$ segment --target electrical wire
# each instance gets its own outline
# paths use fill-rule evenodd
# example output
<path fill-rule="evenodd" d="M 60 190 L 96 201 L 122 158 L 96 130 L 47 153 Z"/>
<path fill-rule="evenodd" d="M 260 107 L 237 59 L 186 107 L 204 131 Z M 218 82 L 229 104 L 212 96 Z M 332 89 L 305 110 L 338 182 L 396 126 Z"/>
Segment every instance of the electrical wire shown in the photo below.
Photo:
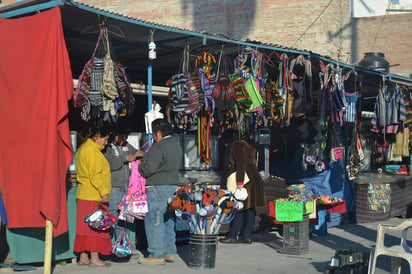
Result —
<path fill-rule="evenodd" d="M 378 35 L 380 31 L 384 21 L 387 14 L 387 12 L 386 12 L 382 19 L 380 24 L 375 34 L 374 41 L 372 44 L 371 48 L 372 52 L 374 48 L 377 40 Z"/>
<path fill-rule="evenodd" d="M 292 45 L 292 47 L 296 45 L 296 44 L 309 30 L 326 10 L 334 0 L 330 0 L 328 4 L 327 5 L 315 19 L 307 28 L 299 37 Z"/>

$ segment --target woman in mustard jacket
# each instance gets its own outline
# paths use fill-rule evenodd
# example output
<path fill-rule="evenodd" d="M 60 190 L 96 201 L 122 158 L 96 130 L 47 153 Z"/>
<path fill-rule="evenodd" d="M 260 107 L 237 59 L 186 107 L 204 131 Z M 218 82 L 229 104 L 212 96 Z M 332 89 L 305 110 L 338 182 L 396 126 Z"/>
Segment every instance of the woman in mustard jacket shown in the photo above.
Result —
<path fill-rule="evenodd" d="M 111 179 L 110 166 L 102 151 L 108 143 L 109 136 L 109 132 L 103 128 L 95 127 L 90 130 L 85 141 L 80 146 L 75 155 L 78 187 L 76 196 L 77 200 L 77 216 L 76 233 L 74 247 L 74 252 L 80 253 L 78 265 L 101 266 L 110 266 L 110 264 L 100 260 L 99 253 L 103 255 L 110 255 L 112 243 L 109 236 L 109 232 L 99 232 L 90 228 L 84 220 L 89 214 L 95 211 L 99 208 L 99 203 L 109 203 L 111 187 Z M 90 260 L 87 253 L 90 252 Z"/>

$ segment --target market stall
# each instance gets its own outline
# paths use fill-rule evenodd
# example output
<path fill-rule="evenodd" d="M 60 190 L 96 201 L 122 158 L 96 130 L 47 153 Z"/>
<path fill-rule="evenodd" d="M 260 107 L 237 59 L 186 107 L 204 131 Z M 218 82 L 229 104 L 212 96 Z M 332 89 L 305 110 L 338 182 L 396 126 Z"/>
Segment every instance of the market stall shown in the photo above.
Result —
<path fill-rule="evenodd" d="M 412 84 L 412 80 L 365 67 L 347 65 L 310 52 L 233 40 L 152 24 L 91 7 L 71 1 L 66 1 L 64 6 L 56 9 L 61 12 L 64 35 L 69 44 L 69 55 L 72 71 L 70 78 L 78 79 L 71 98 L 65 98 L 64 105 L 70 100 L 70 130 L 81 130 L 91 123 L 105 123 L 113 126 L 122 122 L 132 131 L 143 131 L 145 113 L 152 110 L 152 84 L 167 87 L 167 100 L 161 102 L 162 115 L 173 124 L 177 138 L 185 150 L 180 184 L 198 182 L 220 185 L 225 177 L 226 153 L 230 140 L 225 139 L 225 133 L 233 131 L 259 151 L 259 168 L 266 176 L 265 190 L 270 194 L 277 186 L 271 175 L 277 176 L 288 185 L 302 183 L 317 197 L 327 196 L 334 201 L 338 199 L 345 204 L 344 210 L 331 210 L 332 205 L 323 205 L 325 211 L 332 214 L 324 220 L 328 227 L 338 225 L 345 221 L 348 213 L 356 206 L 360 214 L 366 197 L 362 193 L 362 180 L 355 185 L 359 195 L 354 194 L 353 180 L 368 172 L 394 164 L 409 166 L 409 134 L 407 130 L 412 120 L 409 88 Z M 380 102 L 393 94 L 401 114 L 390 121 L 382 120 Z M 50 9 L 47 4 L 3 11 L 2 17 L 15 17 L 29 12 L 31 16 L 24 19 L 46 16 L 49 11 L 34 15 L 40 9 Z M 138 108 L 131 82 L 147 82 L 148 89 L 143 108 Z M 10 199 L 7 189 L 8 182 L 1 181 L 7 211 L 15 211 L 18 207 Z M 259 222 L 269 215 L 269 208 L 258 208 Z M 158 57 L 153 52 L 153 43 L 148 53 L 148 41 L 158 44 Z M 366 121 L 361 114 L 366 110 L 373 113 L 371 121 Z M 398 138 L 400 148 L 391 149 L 391 154 L 387 153 L 389 145 L 397 143 Z M 62 210 L 67 214 L 66 200 L 61 199 Z M 42 227 L 38 220 L 34 220 L 29 227 Z M 24 128 L 24 118 L 13 122 Z M 370 149 L 370 166 L 368 169 L 366 152 Z M 69 127 L 64 131 L 64 139 L 69 140 Z M 55 167 L 59 170 L 67 170 L 67 165 Z M 266 195 L 271 200 L 277 199 L 277 195 Z M 59 186 L 64 185 L 63 178 L 58 178 Z M 105 18 L 96 22 L 96 14 Z M 152 67 L 160 72 L 152 75 Z M 62 198 L 67 198 L 66 192 L 61 192 Z M 17 135 L 10 129 L 6 134 Z M 47 105 L 53 109 L 54 100 Z M 16 101 L 14 110 L 21 106 Z M 82 23 L 72 18 L 82 18 Z M 368 134 L 373 129 L 376 135 Z M 16 221 L 12 218 L 11 227 Z M 23 262 L 31 261 L 24 257 Z M 50 218 L 57 218 L 53 213 Z"/>

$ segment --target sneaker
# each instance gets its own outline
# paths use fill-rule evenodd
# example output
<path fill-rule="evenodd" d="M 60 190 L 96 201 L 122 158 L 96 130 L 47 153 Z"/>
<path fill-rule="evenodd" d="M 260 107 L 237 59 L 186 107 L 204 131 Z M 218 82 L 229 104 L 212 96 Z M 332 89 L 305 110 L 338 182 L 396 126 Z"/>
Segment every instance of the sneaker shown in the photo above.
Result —
<path fill-rule="evenodd" d="M 139 250 L 138 249 L 134 249 L 132 252 L 132 256 L 136 258 L 136 259 L 143 258 L 144 258 L 144 257 L 143 253 Z"/>
<path fill-rule="evenodd" d="M 250 244 L 252 243 L 252 240 L 250 239 L 239 239 L 238 238 L 237 243 Z"/>
<path fill-rule="evenodd" d="M 138 260 L 138 263 L 144 265 L 164 265 L 166 262 L 164 258 L 156 258 L 151 255 L 150 255 L 146 258 L 142 258 Z"/>
<path fill-rule="evenodd" d="M 175 262 L 176 261 L 176 257 L 171 255 L 166 254 L 164 258 L 165 261 L 171 263 Z"/>
<path fill-rule="evenodd" d="M 226 237 L 224 238 L 219 240 L 220 243 L 229 244 L 234 244 L 238 243 L 237 240 L 238 239 L 235 239 Z"/>

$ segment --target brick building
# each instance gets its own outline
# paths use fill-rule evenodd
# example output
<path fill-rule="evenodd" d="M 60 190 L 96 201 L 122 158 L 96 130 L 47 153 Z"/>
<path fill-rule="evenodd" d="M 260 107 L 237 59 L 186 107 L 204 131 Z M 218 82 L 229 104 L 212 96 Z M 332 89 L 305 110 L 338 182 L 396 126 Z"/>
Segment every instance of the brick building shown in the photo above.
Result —
<path fill-rule="evenodd" d="M 207 1 L 185 0 L 143 0 L 139 1 L 127 0 L 80 0 L 79 2 L 143 20 L 156 23 L 227 37 L 242 41 L 249 40 L 256 41 L 309 51 L 349 64 L 355 64 L 363 58 L 365 52 L 383 52 L 390 65 L 390 72 L 406 77 L 412 77 L 412 53 L 409 48 L 412 41 L 412 31 L 411 27 L 412 16 L 411 12 L 392 13 L 386 12 L 375 15 L 358 16 L 360 8 L 372 9 L 374 4 L 391 1 L 382 0 L 372 1 L 362 1 L 363 6 L 356 0 L 247 0 L 211 0 Z M 0 6 L 11 4 L 19 1 L 13 0 L 0 0 Z M 412 1 L 403 0 L 407 3 Z"/>
<path fill-rule="evenodd" d="M 409 49 L 412 39 L 412 31 L 411 27 L 412 13 L 399 13 L 391 14 L 387 12 L 383 15 L 352 18 L 351 2 L 357 2 L 353 0 L 281 0 L 277 1 L 267 0 L 211 0 L 207 1 L 185 0 L 146 0 L 142 1 L 124 0 L 103 1 L 99 0 L 89 0 L 80 2 L 148 21 L 196 31 L 202 31 L 239 40 L 252 40 L 288 47 L 311 51 L 348 64 L 354 64 L 361 60 L 366 52 L 383 52 L 391 65 L 390 72 L 411 78 L 412 72 L 412 53 Z M 373 3 L 374 1 L 362 1 Z"/>

